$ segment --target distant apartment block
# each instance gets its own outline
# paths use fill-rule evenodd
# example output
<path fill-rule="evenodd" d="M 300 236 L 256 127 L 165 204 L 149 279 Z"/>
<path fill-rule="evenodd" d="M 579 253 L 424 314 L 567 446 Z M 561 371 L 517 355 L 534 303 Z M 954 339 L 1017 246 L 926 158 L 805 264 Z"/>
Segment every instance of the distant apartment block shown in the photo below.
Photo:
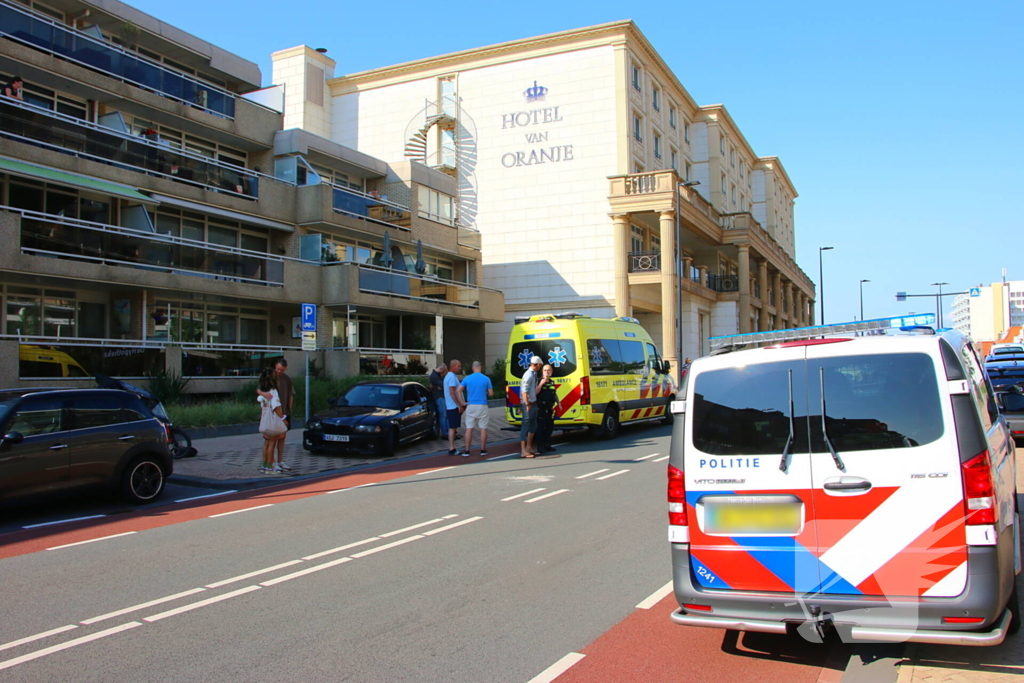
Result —
<path fill-rule="evenodd" d="M 970 288 L 968 292 L 957 296 L 954 300 L 952 308 L 954 328 L 978 341 L 993 341 L 1002 337 L 1010 328 L 1024 325 L 1024 281 L 1004 281 Z"/>

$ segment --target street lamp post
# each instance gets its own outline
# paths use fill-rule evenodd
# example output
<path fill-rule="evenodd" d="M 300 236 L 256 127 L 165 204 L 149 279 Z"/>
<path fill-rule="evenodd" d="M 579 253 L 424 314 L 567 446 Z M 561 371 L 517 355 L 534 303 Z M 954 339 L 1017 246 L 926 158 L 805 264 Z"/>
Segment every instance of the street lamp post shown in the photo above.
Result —
<path fill-rule="evenodd" d="M 864 319 L 863 290 L 863 284 L 871 282 L 870 280 L 866 279 L 862 279 L 859 281 L 860 297 L 860 320 L 863 321 Z"/>
<path fill-rule="evenodd" d="M 821 316 L 819 324 L 824 325 L 825 321 L 824 294 L 823 271 L 823 264 L 822 255 L 823 251 L 835 249 L 830 246 L 828 247 L 819 247 L 819 297 Z"/>
<path fill-rule="evenodd" d="M 947 282 L 937 282 L 930 285 L 939 287 L 936 297 L 937 319 L 939 329 L 943 327 L 942 309 L 941 304 L 942 290 L 942 286 L 950 284 Z"/>

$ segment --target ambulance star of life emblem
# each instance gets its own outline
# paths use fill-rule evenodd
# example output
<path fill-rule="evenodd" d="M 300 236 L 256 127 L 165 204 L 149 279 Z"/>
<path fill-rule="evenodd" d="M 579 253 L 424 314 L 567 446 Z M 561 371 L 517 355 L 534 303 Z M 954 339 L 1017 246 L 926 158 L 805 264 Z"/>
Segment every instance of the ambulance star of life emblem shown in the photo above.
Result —
<path fill-rule="evenodd" d="M 525 349 L 518 354 L 518 365 L 523 368 L 526 369 L 530 367 L 530 363 L 529 362 L 533 355 L 532 351 L 529 349 Z"/>
<path fill-rule="evenodd" d="M 567 353 L 560 347 L 555 347 L 554 349 L 548 352 L 549 361 L 553 367 L 558 368 L 567 362 Z"/>

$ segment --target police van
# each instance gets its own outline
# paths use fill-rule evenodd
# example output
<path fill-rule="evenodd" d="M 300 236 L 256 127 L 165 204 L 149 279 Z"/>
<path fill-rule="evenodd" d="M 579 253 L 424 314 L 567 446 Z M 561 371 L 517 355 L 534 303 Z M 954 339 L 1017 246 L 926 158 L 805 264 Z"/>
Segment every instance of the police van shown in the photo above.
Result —
<path fill-rule="evenodd" d="M 596 435 L 611 439 L 617 435 L 621 424 L 656 419 L 668 424 L 673 420 L 667 406 L 676 395 L 668 361 L 663 360 L 650 336 L 635 318 L 596 319 L 573 312 L 556 314 L 543 314 L 517 320 L 510 337 L 506 369 L 506 417 L 510 424 L 521 425 L 520 383 L 532 357 L 537 356 L 552 367 L 559 400 L 555 408 L 555 429 L 566 430 L 588 428 Z"/>
<path fill-rule="evenodd" d="M 1021 624 L 1014 578 L 1021 568 L 1015 483 L 1015 447 L 973 344 L 960 333 L 930 329 L 935 316 L 927 315 L 712 338 L 712 350 L 727 352 L 694 361 L 672 410 L 675 418 L 668 471 L 669 538 L 673 557 L 675 595 L 680 607 L 671 617 L 678 624 L 773 633 L 794 631 L 818 642 L 833 627 L 845 641 L 918 642 L 969 645 L 996 645 Z"/>

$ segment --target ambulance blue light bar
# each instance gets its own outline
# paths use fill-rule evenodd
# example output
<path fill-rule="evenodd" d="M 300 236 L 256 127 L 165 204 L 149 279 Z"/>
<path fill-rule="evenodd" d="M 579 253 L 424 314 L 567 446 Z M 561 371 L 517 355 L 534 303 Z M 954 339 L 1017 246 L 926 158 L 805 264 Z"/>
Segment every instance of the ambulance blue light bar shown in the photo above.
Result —
<path fill-rule="evenodd" d="M 712 353 L 738 346 L 787 342 L 831 335 L 868 332 L 883 334 L 888 331 L 899 330 L 909 331 L 915 329 L 930 328 L 936 323 L 936 316 L 930 313 L 895 317 L 838 323 L 800 328 L 713 337 L 709 339 Z"/>

